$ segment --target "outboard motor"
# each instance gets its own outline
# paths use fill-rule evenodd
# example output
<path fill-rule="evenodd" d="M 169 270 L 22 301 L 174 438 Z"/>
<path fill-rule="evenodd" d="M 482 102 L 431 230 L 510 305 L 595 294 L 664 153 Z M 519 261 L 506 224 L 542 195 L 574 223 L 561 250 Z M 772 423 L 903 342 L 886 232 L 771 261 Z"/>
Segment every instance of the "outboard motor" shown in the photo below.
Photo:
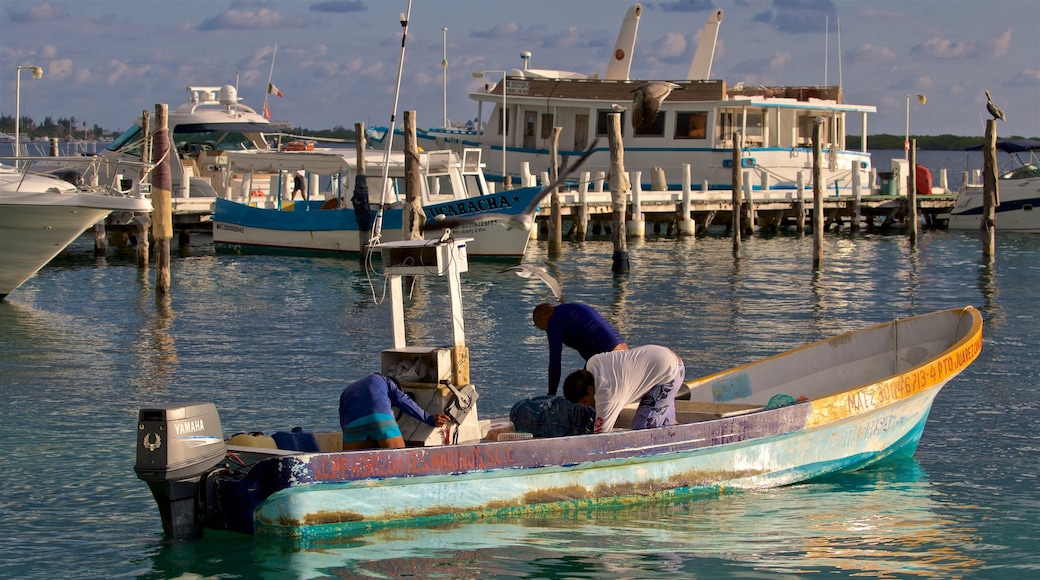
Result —
<path fill-rule="evenodd" d="M 203 475 L 225 458 L 226 447 L 218 414 L 213 403 L 180 403 L 140 409 L 139 414 L 136 464 L 134 469 L 138 477 L 147 483 L 158 505 L 166 538 L 173 540 L 198 537 L 203 533 L 203 506 L 198 505 L 199 487 Z"/>

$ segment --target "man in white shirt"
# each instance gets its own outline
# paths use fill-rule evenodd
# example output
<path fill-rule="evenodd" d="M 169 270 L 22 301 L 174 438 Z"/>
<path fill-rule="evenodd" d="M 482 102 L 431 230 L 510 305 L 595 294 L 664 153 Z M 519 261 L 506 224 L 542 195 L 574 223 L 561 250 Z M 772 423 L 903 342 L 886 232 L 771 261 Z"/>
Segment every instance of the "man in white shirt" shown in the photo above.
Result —
<path fill-rule="evenodd" d="M 594 433 L 610 432 L 623 408 L 630 403 L 640 402 L 630 428 L 635 429 L 645 429 L 675 424 L 675 397 L 685 378 L 685 365 L 678 355 L 666 347 L 655 345 L 647 345 L 634 348 L 597 354 L 588 359 L 585 369 L 573 372 L 565 379 L 563 387 L 565 397 L 571 402 L 595 407 L 596 415 Z"/>

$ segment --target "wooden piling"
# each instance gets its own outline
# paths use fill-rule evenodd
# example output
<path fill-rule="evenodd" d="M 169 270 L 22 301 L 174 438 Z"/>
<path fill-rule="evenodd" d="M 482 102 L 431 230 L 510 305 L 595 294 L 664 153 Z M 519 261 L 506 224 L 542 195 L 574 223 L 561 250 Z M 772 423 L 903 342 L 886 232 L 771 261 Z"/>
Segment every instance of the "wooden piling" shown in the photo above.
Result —
<path fill-rule="evenodd" d="M 631 218 L 626 224 L 627 233 L 642 238 L 645 234 L 645 218 L 642 211 L 642 187 L 641 183 L 642 171 L 633 171 L 629 180 L 631 187 L 631 205 L 630 214 Z"/>
<path fill-rule="evenodd" d="M 104 256 L 106 252 L 106 231 L 105 218 L 102 219 L 93 226 L 94 238 L 94 252 L 95 256 Z"/>
<path fill-rule="evenodd" d="M 983 213 L 980 223 L 980 229 L 979 233 L 983 248 L 983 257 L 990 259 L 995 257 L 996 208 L 999 204 L 999 193 L 997 175 L 996 145 L 997 135 L 995 118 L 986 121 L 984 148 L 983 179 Z"/>
<path fill-rule="evenodd" d="M 574 223 L 574 233 L 576 241 L 585 241 L 587 237 L 587 226 L 589 217 L 589 213 L 587 201 L 587 194 L 590 183 L 590 172 L 582 172 L 580 176 L 579 190 L 579 202 L 578 213 Z"/>
<path fill-rule="evenodd" d="M 151 221 L 150 214 L 135 217 L 137 242 L 136 251 L 137 264 L 139 268 L 147 268 L 149 261 L 150 239 L 148 233 Z M 150 111 L 142 110 L 142 135 L 144 135 L 141 151 L 141 161 L 148 164 L 151 160 L 152 141 L 151 136 L 151 118 Z M 138 177 L 138 187 L 147 182 L 151 183 L 151 173 L 148 168 L 142 167 Z"/>
<path fill-rule="evenodd" d="M 691 167 L 688 163 L 682 165 L 682 199 L 680 205 L 680 218 L 677 226 L 679 235 L 695 237 L 696 233 L 696 222 L 692 219 L 691 212 L 692 179 L 691 172 Z"/>
<path fill-rule="evenodd" d="M 403 210 L 402 221 L 402 240 L 423 240 L 423 225 L 425 221 L 425 214 L 421 206 L 421 192 L 420 188 L 421 170 L 421 161 L 418 150 L 416 131 L 416 111 L 404 111 L 403 131 L 404 135 L 405 170 L 405 181 L 406 199 Z"/>
<path fill-rule="evenodd" d="M 861 173 L 859 167 L 859 161 L 853 160 L 851 170 L 851 181 L 853 193 L 853 200 L 852 211 L 853 215 L 850 227 L 852 232 L 858 232 L 860 228 L 861 206 Z"/>
<path fill-rule="evenodd" d="M 367 196 L 366 154 L 365 151 L 367 146 L 365 132 L 365 124 L 358 121 L 355 125 L 355 143 L 356 157 L 355 186 L 354 192 L 358 192 L 358 188 L 359 184 L 365 184 L 365 192 Z M 369 250 L 368 246 L 371 236 L 371 223 L 366 227 L 359 227 L 359 250 L 361 256 L 366 256 Z M 341 207 L 343 206 L 343 201 L 341 198 L 339 202 Z M 363 226 L 360 222 L 358 226 Z"/>
<path fill-rule="evenodd" d="M 796 204 L 798 216 L 796 226 L 796 231 L 800 236 L 805 234 L 805 220 L 806 216 L 805 211 L 805 194 L 804 171 L 799 171 L 797 174 L 797 200 Z"/>
<path fill-rule="evenodd" d="M 155 242 L 156 271 L 155 282 L 157 295 L 167 295 L 170 289 L 170 240 L 173 235 L 172 212 L 172 181 L 169 157 L 170 143 L 168 128 L 168 106 L 164 104 L 155 104 L 155 131 L 153 135 L 152 161 L 155 165 L 152 174 L 152 237 Z"/>
<path fill-rule="evenodd" d="M 733 248 L 733 252 L 735 256 L 739 256 L 740 252 L 742 224 L 741 217 L 741 206 L 740 202 L 742 186 L 741 181 L 741 165 L 742 135 L 738 132 L 734 132 L 733 137 L 731 191 L 731 201 L 732 205 L 731 216 Z"/>
<path fill-rule="evenodd" d="M 813 139 L 812 181 L 813 185 L 813 215 L 812 219 L 813 241 L 813 269 L 818 270 L 823 268 L 823 232 L 824 228 L 823 207 L 823 188 L 821 172 L 821 155 L 822 125 L 821 118 L 814 118 Z"/>
<path fill-rule="evenodd" d="M 916 245 L 918 237 L 918 225 L 916 183 L 916 139 L 912 139 L 910 144 L 909 155 L 909 172 L 907 187 L 907 224 L 909 231 L 909 237 L 911 245 Z"/>
<path fill-rule="evenodd" d="M 744 233 L 749 237 L 753 235 L 755 226 L 755 215 L 756 215 L 753 198 L 753 186 L 750 182 L 750 171 L 744 171 L 742 180 L 743 186 L 743 201 L 742 205 L 743 209 L 742 222 L 744 229 Z"/>
<path fill-rule="evenodd" d="M 548 251 L 551 257 L 558 257 L 562 249 L 562 218 L 558 187 L 555 187 L 551 193 L 549 230 L 548 239 Z M 558 144 L 561 127 L 553 127 L 550 138 L 550 152 L 552 175 L 552 182 L 559 177 L 559 163 Z"/>
<path fill-rule="evenodd" d="M 608 113 L 608 121 L 610 130 L 608 136 L 611 163 L 610 176 L 610 185 L 613 215 L 613 252 L 612 273 L 627 273 L 630 269 L 629 257 L 627 247 L 625 220 L 626 201 L 630 186 L 624 167 L 624 149 L 621 132 L 621 113 Z"/>

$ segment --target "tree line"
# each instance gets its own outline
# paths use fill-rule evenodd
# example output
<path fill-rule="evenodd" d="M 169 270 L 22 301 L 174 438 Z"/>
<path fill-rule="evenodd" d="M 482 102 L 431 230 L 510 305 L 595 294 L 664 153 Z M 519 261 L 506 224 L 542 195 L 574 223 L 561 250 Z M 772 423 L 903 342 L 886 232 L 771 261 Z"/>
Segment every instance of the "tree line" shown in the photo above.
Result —
<path fill-rule="evenodd" d="M 28 139 L 39 138 L 53 138 L 98 139 L 108 134 L 103 128 L 96 124 L 92 127 L 87 127 L 85 122 L 81 122 L 75 117 L 60 117 L 56 120 L 51 116 L 45 117 L 43 121 L 38 123 L 30 117 L 22 115 L 18 127 L 20 135 Z M 15 130 L 15 115 L 0 115 L 0 132 L 13 134 Z"/>
<path fill-rule="evenodd" d="M 911 135 L 909 139 L 916 140 L 918 150 L 946 151 L 963 151 L 972 146 L 980 146 L 984 144 L 984 136 L 959 136 L 948 134 L 940 135 Z M 867 136 L 868 149 L 875 150 L 902 150 L 904 146 L 905 135 L 876 134 Z M 861 142 L 860 136 L 848 135 L 846 139 L 846 148 L 854 150 L 860 148 Z M 1001 139 L 1025 139 L 1021 136 L 1008 136 Z M 1030 139 L 1040 140 L 1037 136 Z"/>

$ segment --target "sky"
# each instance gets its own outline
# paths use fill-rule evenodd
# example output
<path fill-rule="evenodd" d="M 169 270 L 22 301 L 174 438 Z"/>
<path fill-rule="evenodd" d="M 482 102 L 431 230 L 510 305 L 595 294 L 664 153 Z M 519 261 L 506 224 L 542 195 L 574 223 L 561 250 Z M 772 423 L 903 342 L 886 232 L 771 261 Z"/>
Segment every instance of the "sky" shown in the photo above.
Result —
<path fill-rule="evenodd" d="M 237 85 L 242 102 L 260 111 L 270 75 L 283 97 L 270 96 L 272 119 L 308 129 L 388 125 L 395 110 L 399 127 L 405 111 L 414 110 L 419 127 L 439 126 L 476 117 L 478 107 L 467 96 L 484 84 L 471 73 L 486 70 L 490 79 L 522 66 L 521 51 L 531 52 L 530 67 L 604 74 L 625 12 L 636 2 L 619 0 L 328 0 L 0 0 L 0 114 L 14 116 L 17 92 L 22 115 L 41 122 L 44 117 L 69 117 L 110 130 L 125 130 L 141 112 L 163 102 L 173 108 L 187 101 L 187 85 Z M 1040 0 L 738 0 L 734 1 L 668 0 L 643 3 L 631 75 L 635 79 L 680 79 L 685 76 L 705 20 L 716 7 L 724 10 L 711 77 L 732 84 L 795 85 L 841 85 L 846 102 L 878 107 L 868 118 L 867 134 L 904 134 L 908 115 L 911 135 L 984 135 L 987 88 L 1006 115 L 1008 123 L 998 126 L 998 134 L 1040 137 Z M 30 65 L 44 67 L 41 80 L 22 71 L 20 91 L 16 91 L 16 67 Z M 403 64 L 401 14 L 409 14 Z M 850 133 L 860 133 L 859 118 L 849 120 Z M 919 104 L 915 95 L 926 94 L 926 104 Z M 399 69 L 402 83 L 395 106 Z"/>

